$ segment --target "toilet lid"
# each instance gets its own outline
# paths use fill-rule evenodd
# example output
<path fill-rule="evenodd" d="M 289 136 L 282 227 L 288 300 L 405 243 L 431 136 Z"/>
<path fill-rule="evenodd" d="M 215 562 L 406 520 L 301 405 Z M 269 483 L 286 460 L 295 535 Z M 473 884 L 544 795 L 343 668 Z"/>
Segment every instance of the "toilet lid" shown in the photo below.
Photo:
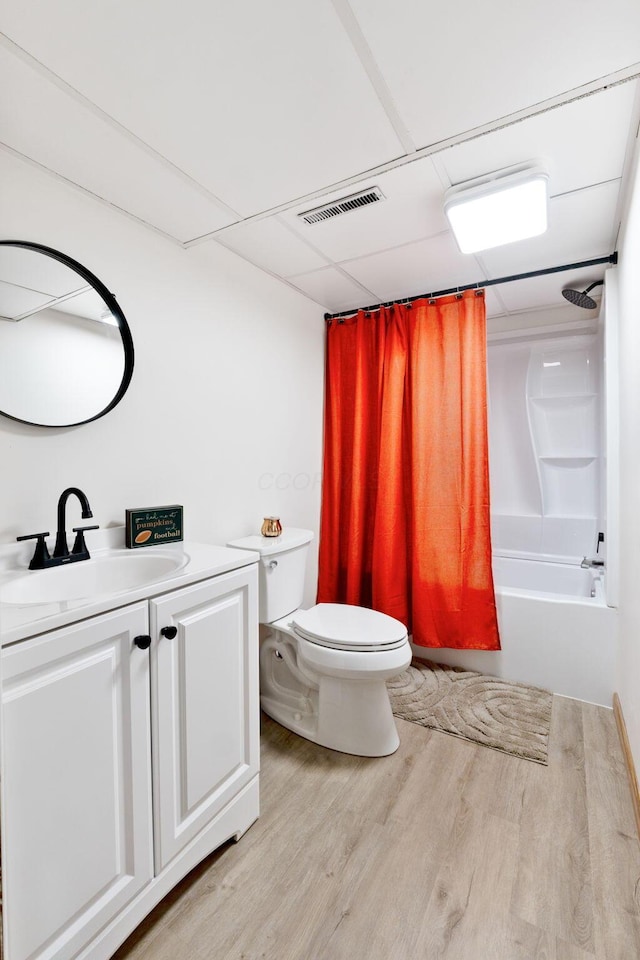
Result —
<path fill-rule="evenodd" d="M 307 610 L 298 610 L 292 620 L 293 629 L 299 636 L 311 642 L 336 649 L 355 651 L 390 649 L 403 645 L 407 638 L 407 629 L 401 622 L 380 612 L 352 605 L 327 603 L 321 603 Z"/>

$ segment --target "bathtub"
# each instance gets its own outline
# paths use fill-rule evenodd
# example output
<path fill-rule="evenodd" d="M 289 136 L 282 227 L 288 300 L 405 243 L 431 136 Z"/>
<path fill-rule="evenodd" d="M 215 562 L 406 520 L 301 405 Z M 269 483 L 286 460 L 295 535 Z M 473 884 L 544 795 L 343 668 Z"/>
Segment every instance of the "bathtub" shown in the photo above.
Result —
<path fill-rule="evenodd" d="M 614 664 L 617 633 L 617 611 L 606 605 L 604 579 L 600 572 L 581 568 L 579 563 L 558 563 L 496 554 L 493 563 L 497 613 L 502 650 L 498 651 L 482 651 L 413 647 L 416 656 L 546 688 L 557 694 L 611 707 L 614 687 Z"/>
<path fill-rule="evenodd" d="M 604 602 L 604 583 L 601 569 L 585 569 L 574 563 L 561 563 L 527 559 L 504 555 L 495 555 L 493 559 L 493 572 L 496 589 L 511 595 L 520 594 L 527 596 L 540 594 L 557 599 L 558 595 L 568 599 L 593 599 L 597 602 Z"/>

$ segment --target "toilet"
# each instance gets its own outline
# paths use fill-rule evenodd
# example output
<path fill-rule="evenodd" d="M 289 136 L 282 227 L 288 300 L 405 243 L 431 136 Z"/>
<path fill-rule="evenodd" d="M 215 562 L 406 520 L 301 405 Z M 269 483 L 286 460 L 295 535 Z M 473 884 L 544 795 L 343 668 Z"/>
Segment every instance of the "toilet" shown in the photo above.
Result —
<path fill-rule="evenodd" d="M 277 537 L 250 536 L 232 541 L 227 546 L 259 552 L 259 617 L 261 625 L 260 664 L 260 698 L 263 711 L 288 729 L 318 744 L 342 752 L 362 756 L 383 756 L 393 753 L 399 745 L 399 739 L 386 687 L 386 681 L 404 671 L 412 660 L 406 627 L 401 622 L 382 613 L 358 606 L 323 602 L 305 610 L 301 609 L 307 552 L 314 533 L 300 529 L 286 529 Z"/>

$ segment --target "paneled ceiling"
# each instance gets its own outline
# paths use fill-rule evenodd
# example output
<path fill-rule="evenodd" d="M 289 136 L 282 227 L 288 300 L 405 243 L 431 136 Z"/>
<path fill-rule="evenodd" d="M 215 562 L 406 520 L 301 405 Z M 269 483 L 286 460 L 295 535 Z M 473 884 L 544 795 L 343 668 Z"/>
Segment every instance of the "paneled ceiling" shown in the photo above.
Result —
<path fill-rule="evenodd" d="M 0 15 L 0 137 L 5 149 L 53 173 L 184 246 L 222 244 L 332 312 L 491 279 L 609 256 L 616 248 L 628 168 L 639 124 L 640 4 L 637 0 L 541 0 L 533 5 L 504 0 L 452 0 L 438 5 L 419 0 L 190 0 L 5 0 Z M 443 196 L 447 187 L 528 160 L 544 165 L 550 175 L 549 230 L 542 236 L 475 255 L 460 255 L 444 217 Z M 488 287 L 487 310 L 495 320 L 539 312 L 565 321 L 586 313 L 561 298 L 563 286 L 584 287 L 603 276 L 604 264 Z M 300 212 L 373 185 L 382 190 L 383 201 L 310 226 L 298 218 Z"/>

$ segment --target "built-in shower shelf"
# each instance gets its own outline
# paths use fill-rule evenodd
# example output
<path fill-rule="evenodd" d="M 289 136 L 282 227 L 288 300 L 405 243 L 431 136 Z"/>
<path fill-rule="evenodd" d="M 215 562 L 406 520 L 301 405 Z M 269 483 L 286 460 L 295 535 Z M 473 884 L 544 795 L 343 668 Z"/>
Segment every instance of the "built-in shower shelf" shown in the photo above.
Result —
<path fill-rule="evenodd" d="M 563 513 L 548 513 L 545 518 L 551 520 L 574 521 L 596 521 L 597 517 L 595 513 L 587 514 L 573 514 L 571 515 Z"/>
<path fill-rule="evenodd" d="M 542 455 L 538 458 L 543 462 L 565 464 L 570 462 L 576 465 L 586 465 L 597 459 L 598 455 L 596 454 L 582 454 L 578 455 Z"/>
<path fill-rule="evenodd" d="M 565 395 L 561 394 L 547 395 L 542 395 L 530 396 L 529 399 L 536 403 L 547 404 L 551 405 L 556 404 L 561 404 L 567 401 L 578 400 L 587 400 L 598 396 L 594 393 L 582 393 L 578 394 L 573 394 Z"/>
<path fill-rule="evenodd" d="M 572 505 L 572 485 L 578 483 L 574 494 L 579 497 L 586 494 L 585 482 L 590 486 L 595 479 L 591 476 L 593 463 L 598 456 L 598 420 L 597 395 L 590 390 L 562 393 L 557 390 L 562 384 L 551 383 L 552 391 L 541 394 L 538 390 L 529 400 L 530 424 L 534 449 L 543 470 L 541 477 L 544 513 L 550 509 L 557 496 L 565 497 L 568 510 Z"/>

